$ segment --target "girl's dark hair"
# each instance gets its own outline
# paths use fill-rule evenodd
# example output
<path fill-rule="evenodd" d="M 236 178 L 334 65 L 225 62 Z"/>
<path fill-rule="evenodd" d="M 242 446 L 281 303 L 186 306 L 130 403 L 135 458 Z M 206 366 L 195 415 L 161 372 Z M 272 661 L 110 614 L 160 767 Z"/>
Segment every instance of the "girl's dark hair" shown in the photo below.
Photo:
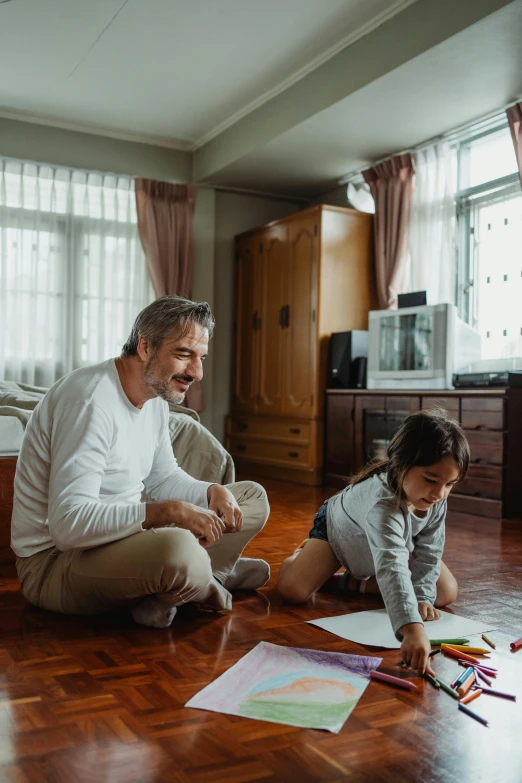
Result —
<path fill-rule="evenodd" d="M 410 469 L 417 466 L 429 466 L 448 456 L 453 459 L 459 471 L 459 481 L 464 478 L 468 470 L 470 455 L 468 442 L 459 424 L 448 416 L 443 409 L 420 410 L 407 417 L 390 442 L 387 451 L 387 460 L 377 462 L 372 461 L 357 474 L 350 479 L 349 484 L 355 485 L 375 475 L 387 472 L 387 484 L 397 497 L 401 499 L 404 479 Z"/>

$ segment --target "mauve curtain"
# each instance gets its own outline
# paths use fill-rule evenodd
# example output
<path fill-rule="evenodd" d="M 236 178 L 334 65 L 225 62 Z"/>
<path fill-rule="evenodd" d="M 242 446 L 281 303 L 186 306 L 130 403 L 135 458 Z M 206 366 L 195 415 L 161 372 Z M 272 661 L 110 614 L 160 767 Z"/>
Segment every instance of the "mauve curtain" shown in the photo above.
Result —
<path fill-rule="evenodd" d="M 522 102 L 520 102 L 506 110 L 506 114 L 508 119 L 515 149 L 521 183 L 522 185 Z"/>
<path fill-rule="evenodd" d="M 363 172 L 364 179 L 368 184 L 375 202 L 374 230 L 375 244 L 375 262 L 378 302 L 381 309 L 396 307 L 398 294 L 403 292 L 408 272 L 408 250 L 410 213 L 413 175 L 414 171 L 411 156 L 407 154 L 403 154 L 375 166 Z"/>
<path fill-rule="evenodd" d="M 194 186 L 172 184 L 145 179 L 135 179 L 135 186 L 139 233 L 156 296 L 177 295 L 190 298 L 192 286 L 193 268 L 192 242 L 192 228 L 197 190 Z M 187 394 L 187 405 L 200 412 L 203 408 L 203 396 L 201 383 L 195 382 Z"/>

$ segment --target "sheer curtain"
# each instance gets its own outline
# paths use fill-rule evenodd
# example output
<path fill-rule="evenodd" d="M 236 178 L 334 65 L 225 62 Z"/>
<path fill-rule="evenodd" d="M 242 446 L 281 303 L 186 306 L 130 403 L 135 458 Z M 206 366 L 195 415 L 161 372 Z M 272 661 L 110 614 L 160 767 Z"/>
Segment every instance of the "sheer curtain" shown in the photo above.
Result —
<path fill-rule="evenodd" d="M 118 355 L 136 315 L 154 296 L 138 234 L 133 180 L 129 178 L 74 170 L 0 158 L 0 378 L 48 387 L 70 370 Z"/>
<path fill-rule="evenodd" d="M 455 178 L 456 164 L 455 153 L 447 143 L 438 143 L 417 151 L 413 156 L 415 172 L 410 222 L 410 258 L 409 277 L 407 290 L 412 291 L 426 290 L 428 294 L 428 303 L 433 304 L 455 301 L 456 287 L 456 229 Z"/>

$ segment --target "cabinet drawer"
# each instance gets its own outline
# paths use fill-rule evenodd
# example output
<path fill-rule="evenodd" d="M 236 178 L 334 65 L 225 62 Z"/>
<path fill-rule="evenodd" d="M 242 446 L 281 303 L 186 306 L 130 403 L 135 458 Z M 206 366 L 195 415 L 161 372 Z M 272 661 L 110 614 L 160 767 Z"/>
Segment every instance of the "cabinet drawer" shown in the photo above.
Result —
<path fill-rule="evenodd" d="M 426 409 L 441 408 L 449 413 L 452 418 L 459 420 L 459 411 L 460 401 L 458 397 L 432 396 L 427 396 L 422 398 L 422 409 Z"/>
<path fill-rule="evenodd" d="M 504 400 L 497 398 L 490 399 L 486 398 L 463 398 L 461 412 L 462 420 L 462 425 L 464 429 L 489 430 L 501 430 L 505 429 L 505 419 Z"/>
<path fill-rule="evenodd" d="M 501 500 L 502 498 L 502 468 L 491 465 L 482 465 L 471 465 L 466 478 L 456 488 L 458 494 L 471 495 L 471 496 Z"/>
<path fill-rule="evenodd" d="M 502 465 L 504 461 L 505 439 L 504 433 L 486 430 L 484 431 L 470 430 L 465 433 L 470 446 L 471 456 L 471 463 L 485 463 L 495 465 Z"/>
<path fill-rule="evenodd" d="M 309 444 L 311 436 L 311 422 L 293 421 L 284 418 L 280 420 L 260 417 L 235 417 L 230 419 L 230 435 L 237 435 L 253 436 L 272 440 L 277 439 L 281 439 L 295 441 L 300 441 Z"/>
<path fill-rule="evenodd" d="M 305 467 L 314 467 L 312 459 L 311 449 L 307 446 L 289 445 L 282 443 L 256 440 L 252 440 L 238 436 L 230 436 L 229 449 L 233 457 L 242 457 L 254 461 L 263 462 L 287 466 Z"/>

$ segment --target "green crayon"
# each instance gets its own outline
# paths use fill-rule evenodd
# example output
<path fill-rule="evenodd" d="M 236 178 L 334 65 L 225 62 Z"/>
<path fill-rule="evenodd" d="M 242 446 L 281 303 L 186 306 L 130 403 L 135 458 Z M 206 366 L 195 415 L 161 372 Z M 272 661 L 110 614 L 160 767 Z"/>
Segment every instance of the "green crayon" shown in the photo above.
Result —
<path fill-rule="evenodd" d="M 459 701 L 460 697 L 459 694 L 452 688 L 444 682 L 438 678 L 435 678 L 439 684 L 442 689 L 443 690 L 455 699 Z"/>
<path fill-rule="evenodd" d="M 459 638 L 455 638 L 451 639 L 429 639 L 431 646 L 437 646 L 443 644 L 447 644 L 452 645 L 456 644 L 460 645 L 464 645 L 469 643 L 469 639 Z"/>

